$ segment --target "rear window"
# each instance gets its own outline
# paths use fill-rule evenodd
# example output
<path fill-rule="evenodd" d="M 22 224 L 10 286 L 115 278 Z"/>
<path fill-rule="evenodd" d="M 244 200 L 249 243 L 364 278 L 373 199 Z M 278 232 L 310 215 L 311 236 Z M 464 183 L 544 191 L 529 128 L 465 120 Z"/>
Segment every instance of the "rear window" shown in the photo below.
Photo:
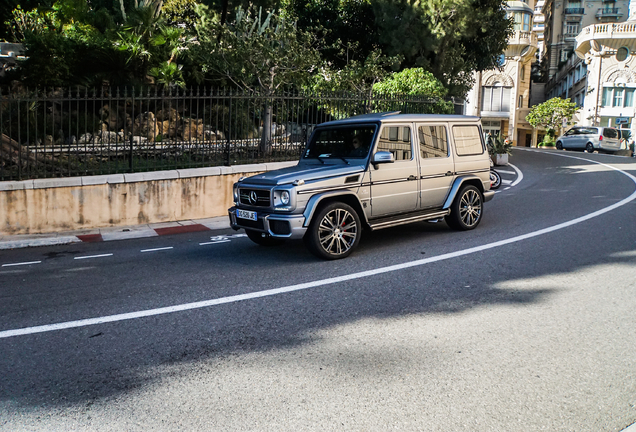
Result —
<path fill-rule="evenodd" d="M 484 148 L 482 144 L 479 128 L 475 125 L 468 125 L 464 126 L 453 126 L 453 133 L 456 147 L 456 151 L 459 156 L 478 155 L 484 153 Z"/>
<path fill-rule="evenodd" d="M 604 137 L 609 138 L 618 138 L 618 132 L 616 129 L 610 128 L 605 128 L 603 132 Z"/>

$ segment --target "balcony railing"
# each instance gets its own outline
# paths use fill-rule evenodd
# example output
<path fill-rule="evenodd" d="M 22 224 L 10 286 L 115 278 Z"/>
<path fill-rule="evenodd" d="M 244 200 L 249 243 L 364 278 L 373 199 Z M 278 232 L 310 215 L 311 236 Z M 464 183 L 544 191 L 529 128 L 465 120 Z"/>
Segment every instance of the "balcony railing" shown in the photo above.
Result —
<path fill-rule="evenodd" d="M 566 8 L 564 12 L 565 12 L 566 15 L 581 15 L 585 14 L 585 9 L 583 8 Z"/>
<path fill-rule="evenodd" d="M 623 16 L 623 12 L 620 12 L 620 8 L 602 8 L 597 10 L 596 17 L 599 18 L 614 17 L 618 18 Z"/>

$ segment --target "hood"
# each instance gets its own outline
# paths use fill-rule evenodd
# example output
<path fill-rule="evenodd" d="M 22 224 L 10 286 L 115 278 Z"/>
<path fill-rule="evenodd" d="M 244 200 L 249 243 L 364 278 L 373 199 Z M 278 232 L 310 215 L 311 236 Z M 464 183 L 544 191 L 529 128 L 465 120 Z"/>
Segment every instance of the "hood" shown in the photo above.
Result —
<path fill-rule="evenodd" d="M 280 185 L 293 183 L 296 180 L 303 180 L 307 182 L 315 180 L 348 175 L 361 172 L 365 170 L 365 165 L 348 165 L 340 164 L 328 165 L 301 164 L 256 175 L 243 180 L 241 184 L 268 185 Z"/>

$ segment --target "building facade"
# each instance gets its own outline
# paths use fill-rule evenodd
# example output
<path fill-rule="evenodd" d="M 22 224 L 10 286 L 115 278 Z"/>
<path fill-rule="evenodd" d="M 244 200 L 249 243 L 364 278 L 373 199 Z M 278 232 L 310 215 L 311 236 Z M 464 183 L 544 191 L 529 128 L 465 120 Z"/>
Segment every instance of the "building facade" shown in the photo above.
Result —
<path fill-rule="evenodd" d="M 627 22 L 620 23 L 596 24 L 585 27 L 576 38 L 576 55 L 587 66 L 587 94 L 581 112 L 579 122 L 584 125 L 597 126 L 612 126 L 631 130 L 631 136 L 636 138 L 636 123 L 634 119 L 636 114 L 636 0 L 630 6 Z"/>
<path fill-rule="evenodd" d="M 537 35 L 533 30 L 534 0 L 527 0 L 531 3 L 524 1 L 507 1 L 507 8 L 508 16 L 514 20 L 514 31 L 508 41 L 508 45 L 501 58 L 501 68 L 482 72 L 475 75 L 475 85 L 467 95 L 466 114 L 481 116 L 484 132 L 494 135 L 501 135 L 512 140 L 514 145 L 530 146 L 533 141 L 533 128 L 524 120 L 530 109 L 531 64 L 535 61 L 535 54 L 538 48 L 538 40 Z"/>

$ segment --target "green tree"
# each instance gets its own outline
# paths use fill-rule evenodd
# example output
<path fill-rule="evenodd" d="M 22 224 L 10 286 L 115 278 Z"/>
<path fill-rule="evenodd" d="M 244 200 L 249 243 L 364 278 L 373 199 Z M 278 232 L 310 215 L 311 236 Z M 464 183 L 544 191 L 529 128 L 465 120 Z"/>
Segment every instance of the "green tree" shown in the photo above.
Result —
<path fill-rule="evenodd" d="M 502 0 L 430 0 L 414 1 L 392 0 L 377 0 L 373 4 L 383 50 L 389 55 L 403 55 L 402 68 L 421 67 L 431 72 L 448 89 L 451 96 L 463 96 L 473 85 L 473 72 L 498 67 L 497 58 L 507 46 L 507 39 L 511 32 L 511 22 L 506 17 L 506 2 Z"/>
<path fill-rule="evenodd" d="M 381 50 L 377 49 L 368 54 L 367 59 L 360 60 L 343 53 L 349 60 L 340 68 L 327 61 L 324 61 L 317 72 L 314 76 L 311 86 L 312 90 L 320 92 L 352 92 L 361 94 L 366 93 L 371 96 L 375 84 L 379 82 L 388 75 L 387 70 L 400 63 L 400 57 L 391 57 L 383 56 Z M 349 43 L 341 51 L 356 51 L 357 44 L 353 43 Z"/>
<path fill-rule="evenodd" d="M 27 58 L 22 62 L 14 78 L 20 79 L 27 85 L 44 86 L 101 85 L 104 81 L 114 85 L 145 84 L 153 82 L 166 85 L 174 84 L 184 85 L 181 66 L 175 62 L 187 49 L 187 40 L 184 29 L 178 26 L 167 26 L 161 12 L 164 0 L 113 0 L 110 8 L 103 7 L 104 1 L 92 0 L 57 0 L 51 7 L 27 11 L 17 8 L 13 11 L 14 19 L 11 28 L 16 40 L 25 44 Z M 167 0 L 167 4 L 173 5 L 186 0 Z M 99 9 L 94 9 L 93 4 L 100 4 Z"/>
<path fill-rule="evenodd" d="M 412 96 L 431 99 L 431 103 L 427 110 L 432 113 L 453 113 L 453 103 L 442 100 L 447 96 L 448 91 L 438 79 L 434 77 L 432 73 L 424 70 L 423 68 L 410 68 L 390 75 L 384 80 L 373 85 L 373 93 L 380 95 L 399 95 Z"/>
<path fill-rule="evenodd" d="M 322 53 L 324 59 L 333 70 L 351 69 L 354 65 L 372 62 L 385 55 L 381 50 L 378 28 L 375 24 L 375 16 L 372 0 L 286 0 L 284 4 L 285 11 L 296 18 L 299 28 L 312 32 L 323 42 L 324 46 Z"/>
<path fill-rule="evenodd" d="M 205 73 L 212 79 L 225 79 L 244 91 L 257 91 L 268 97 L 283 88 L 298 87 L 307 83 L 319 64 L 318 41 L 309 33 L 298 29 L 295 22 L 284 14 L 264 13 L 262 9 L 246 9 L 238 8 L 235 19 L 225 24 L 215 23 L 213 16 L 204 17 L 197 26 L 198 40 L 198 60 Z M 271 103 L 267 102 L 265 107 L 263 118 L 263 132 L 261 142 L 261 152 L 270 153 L 271 126 L 273 113 Z"/>
<path fill-rule="evenodd" d="M 545 128 L 547 132 L 545 142 L 553 142 L 557 131 L 565 124 L 570 125 L 572 117 L 579 109 L 576 104 L 569 99 L 564 99 L 556 97 L 541 104 L 533 106 L 526 117 L 526 121 L 536 128 L 538 127 Z"/>

